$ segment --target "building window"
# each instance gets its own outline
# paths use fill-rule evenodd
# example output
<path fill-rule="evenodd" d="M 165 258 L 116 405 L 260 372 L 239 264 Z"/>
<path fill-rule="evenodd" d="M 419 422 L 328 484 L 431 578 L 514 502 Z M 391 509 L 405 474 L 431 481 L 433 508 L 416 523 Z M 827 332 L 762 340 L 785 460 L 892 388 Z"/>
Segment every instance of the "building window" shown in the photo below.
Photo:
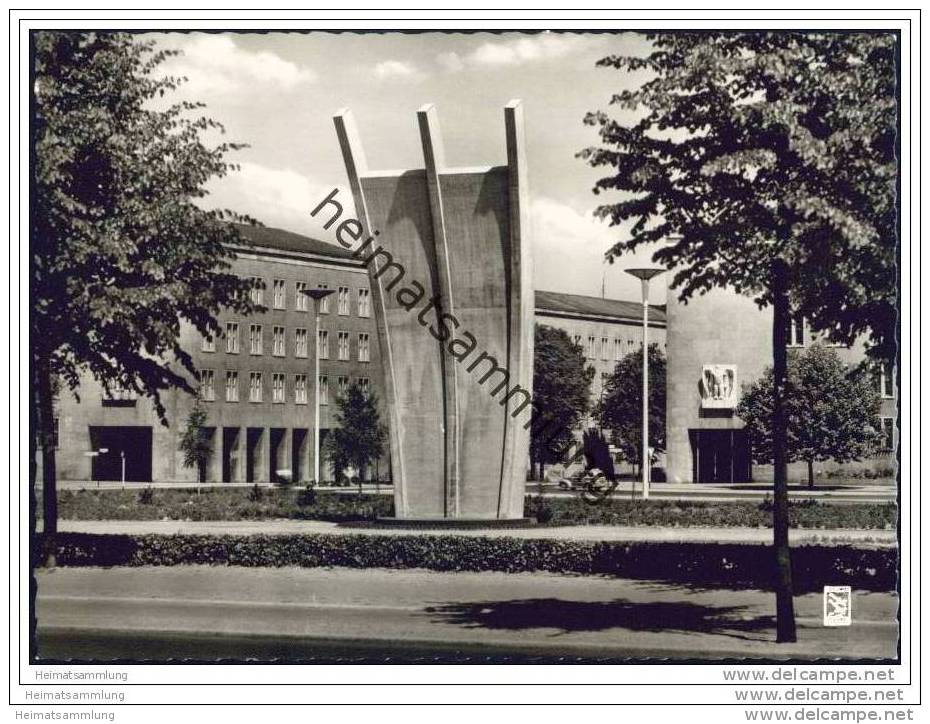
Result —
<path fill-rule="evenodd" d="M 622 339 L 618 338 L 614 338 L 614 360 L 619 361 L 623 359 L 623 354 Z"/>
<path fill-rule="evenodd" d="M 252 277 L 251 280 L 253 285 L 250 291 L 250 300 L 255 304 L 259 305 L 263 304 L 263 299 L 264 281 L 259 277 Z"/>
<path fill-rule="evenodd" d="M 282 326 L 273 326 L 273 355 L 283 357 L 286 353 L 285 328 Z"/>
<path fill-rule="evenodd" d="M 272 402 L 276 404 L 284 403 L 286 398 L 285 379 L 285 375 L 282 373 L 273 373 L 272 378 Z"/>
<path fill-rule="evenodd" d="M 880 431 L 881 435 L 880 446 L 883 451 L 892 451 L 894 448 L 894 420 L 890 417 L 880 417 Z"/>
<path fill-rule="evenodd" d="M 239 324 L 236 322 L 226 322 L 226 352 L 229 354 L 238 354 L 240 346 L 239 339 Z"/>
<path fill-rule="evenodd" d="M 345 331 L 338 331 L 338 360 L 350 360 L 350 353 L 349 332 Z"/>
<path fill-rule="evenodd" d="M 329 295 L 320 300 L 319 305 L 319 313 L 324 314 L 329 313 Z M 317 288 L 324 289 L 328 289 L 328 285 L 320 283 Z"/>
<path fill-rule="evenodd" d="M 609 360 L 609 345 L 607 337 L 601 337 L 601 356 L 602 360 Z"/>
<path fill-rule="evenodd" d="M 286 284 L 284 279 L 273 279 L 273 305 L 275 309 L 286 309 Z"/>
<path fill-rule="evenodd" d="M 252 324 L 250 327 L 250 353 L 253 355 L 261 355 L 263 352 L 263 334 L 262 325 L 258 324 Z"/>
<path fill-rule="evenodd" d="M 319 330 L 318 337 L 318 359 L 329 359 L 328 336 L 328 331 L 324 330 Z"/>
<path fill-rule="evenodd" d="M 307 404 L 308 400 L 307 383 L 307 374 L 297 374 L 295 377 L 294 387 L 295 401 L 296 404 Z"/>
<path fill-rule="evenodd" d="M 214 371 L 210 369 L 202 369 L 200 372 L 200 398 L 205 401 L 215 401 L 214 376 Z"/>
<path fill-rule="evenodd" d="M 262 372 L 250 372 L 250 379 L 249 398 L 250 402 L 262 402 L 263 390 Z"/>
<path fill-rule="evenodd" d="M 358 289 L 358 316 L 366 318 L 370 317 L 370 289 Z"/>
<path fill-rule="evenodd" d="M 894 396 L 894 382 L 893 365 L 889 371 L 888 362 L 881 362 L 879 369 L 879 389 L 882 397 L 886 399 L 892 399 Z"/>
<path fill-rule="evenodd" d="M 791 319 L 789 332 L 788 343 L 788 347 L 803 347 L 805 343 L 805 322 L 804 318 L 800 316 L 796 316 Z"/>
<path fill-rule="evenodd" d="M 358 384 L 361 389 L 367 393 L 370 387 L 370 379 L 367 377 L 359 377 L 358 380 Z"/>
<path fill-rule="evenodd" d="M 304 293 L 304 290 L 308 289 L 308 283 L 304 281 L 297 281 L 295 284 L 295 300 L 296 298 L 295 306 L 296 310 L 304 312 L 308 311 L 310 297 Z"/>
<path fill-rule="evenodd" d="M 338 388 L 338 393 L 340 397 L 344 397 L 348 391 L 349 381 L 349 377 L 345 376 L 339 376 L 337 380 Z"/>
<path fill-rule="evenodd" d="M 340 286 L 338 289 L 338 314 L 344 316 L 349 315 L 349 296 L 350 292 L 349 288 Z"/>
<path fill-rule="evenodd" d="M 295 331 L 294 347 L 295 351 L 295 356 L 299 358 L 304 358 L 308 357 L 308 331 L 304 328 L 296 328 Z"/>
<path fill-rule="evenodd" d="M 588 344 L 586 352 L 586 356 L 591 359 L 596 359 L 597 355 L 596 344 L 597 346 L 597 341 L 595 336 L 588 336 Z"/>
<path fill-rule="evenodd" d="M 370 361 L 369 333 L 360 333 L 358 340 L 358 360 L 361 361 L 366 362 Z"/>
<path fill-rule="evenodd" d="M 322 374 L 319 378 L 319 383 L 320 405 L 329 405 L 329 396 L 328 377 Z"/>
<path fill-rule="evenodd" d="M 239 380 L 238 371 L 230 370 L 226 370 L 226 384 L 225 388 L 226 392 L 226 402 L 239 402 Z"/>
<path fill-rule="evenodd" d="M 105 396 L 102 400 L 102 407 L 135 407 L 136 403 L 135 394 L 132 390 L 117 383 L 114 383 L 109 391 L 105 392 Z"/>
<path fill-rule="evenodd" d="M 216 351 L 215 338 L 211 337 L 202 337 L 202 351 L 212 353 Z"/>

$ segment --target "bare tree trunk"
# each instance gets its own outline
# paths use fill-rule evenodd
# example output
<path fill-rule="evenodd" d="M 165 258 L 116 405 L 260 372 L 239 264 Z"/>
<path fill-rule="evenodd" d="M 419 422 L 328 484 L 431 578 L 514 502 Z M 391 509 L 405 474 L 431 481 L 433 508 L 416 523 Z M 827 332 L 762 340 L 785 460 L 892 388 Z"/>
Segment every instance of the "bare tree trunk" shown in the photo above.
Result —
<path fill-rule="evenodd" d="M 814 482 L 814 477 L 813 460 L 807 460 L 808 476 L 808 484 L 810 489 L 813 489 L 815 487 Z"/>
<path fill-rule="evenodd" d="M 40 353 L 35 356 L 39 441 L 42 450 L 43 498 L 43 542 L 42 563 L 49 568 L 56 565 L 55 557 L 58 515 L 56 481 L 56 462 L 54 444 L 54 411 L 52 381 L 49 360 Z"/>
<path fill-rule="evenodd" d="M 789 517 L 787 471 L 787 420 L 784 399 L 787 376 L 787 341 L 789 324 L 788 269 L 785 261 L 777 260 L 773 263 L 772 278 L 773 316 L 773 425 L 774 498 L 773 515 L 774 543 L 777 570 L 776 593 L 776 608 L 777 642 L 796 642 L 796 627 L 793 603 L 793 592 L 789 536 Z"/>

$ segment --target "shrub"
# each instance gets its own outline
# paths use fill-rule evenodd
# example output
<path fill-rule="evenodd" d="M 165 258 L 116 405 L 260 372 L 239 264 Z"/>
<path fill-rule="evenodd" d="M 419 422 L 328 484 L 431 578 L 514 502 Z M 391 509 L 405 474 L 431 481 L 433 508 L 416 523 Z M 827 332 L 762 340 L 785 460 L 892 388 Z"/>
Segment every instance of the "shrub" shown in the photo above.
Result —
<path fill-rule="evenodd" d="M 316 494 L 315 485 L 313 482 L 309 482 L 299 494 L 296 501 L 297 505 L 302 508 L 314 505 L 316 501 Z"/>
<path fill-rule="evenodd" d="M 248 496 L 248 500 L 251 502 L 258 502 L 262 500 L 264 496 L 262 489 L 256 483 L 250 488 Z"/>
<path fill-rule="evenodd" d="M 154 492 L 153 487 L 149 486 L 139 491 L 138 498 L 139 504 L 144 505 L 151 505 L 154 500 Z"/>
<path fill-rule="evenodd" d="M 554 510 L 549 498 L 540 495 L 531 497 L 527 497 L 525 504 L 525 517 L 533 518 L 540 524 L 547 524 L 551 522 L 554 516 Z"/>
<path fill-rule="evenodd" d="M 771 588 L 777 573 L 771 547 L 754 544 L 619 542 L 416 534 L 380 537 L 376 542 L 368 535 L 345 534 L 221 536 L 199 535 L 106 535 L 58 533 L 57 563 L 62 566 L 160 566 L 198 564 L 256 567 L 280 567 L 421 568 L 440 571 L 556 572 L 675 582 L 726 588 Z M 791 555 L 796 592 L 812 592 L 839 581 L 858 589 L 887 592 L 896 589 L 898 557 L 896 549 L 809 545 L 796 547 Z"/>

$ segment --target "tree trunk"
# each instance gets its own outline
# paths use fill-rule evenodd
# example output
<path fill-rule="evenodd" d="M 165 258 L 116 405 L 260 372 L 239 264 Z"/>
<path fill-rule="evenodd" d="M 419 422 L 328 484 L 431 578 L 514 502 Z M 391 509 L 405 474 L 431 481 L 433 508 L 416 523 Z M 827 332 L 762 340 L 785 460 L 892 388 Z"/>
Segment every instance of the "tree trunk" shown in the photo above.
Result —
<path fill-rule="evenodd" d="M 35 357 L 37 401 L 40 444 L 42 449 L 43 481 L 43 540 L 42 563 L 49 568 L 55 566 L 55 558 L 58 514 L 57 505 L 56 474 L 56 462 L 54 444 L 54 412 L 52 382 L 49 360 L 41 354 Z"/>
<path fill-rule="evenodd" d="M 793 603 L 793 593 L 789 535 L 789 519 L 787 469 L 787 420 L 784 399 L 787 376 L 787 341 L 789 324 L 788 269 L 785 261 L 777 260 L 773 263 L 771 292 L 773 300 L 773 425 L 774 498 L 773 515 L 774 543 L 776 562 L 776 607 L 777 643 L 796 642 L 796 627 Z"/>
<path fill-rule="evenodd" d="M 807 461 L 808 475 L 808 485 L 810 489 L 814 489 L 814 476 L 813 463 L 812 459 Z"/>

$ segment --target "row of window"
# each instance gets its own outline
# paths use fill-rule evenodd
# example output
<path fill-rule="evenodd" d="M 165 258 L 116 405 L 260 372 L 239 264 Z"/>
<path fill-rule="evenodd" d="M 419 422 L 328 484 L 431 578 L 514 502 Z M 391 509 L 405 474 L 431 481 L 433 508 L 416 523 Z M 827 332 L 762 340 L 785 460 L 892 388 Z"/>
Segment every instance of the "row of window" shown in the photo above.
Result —
<path fill-rule="evenodd" d="M 215 371 L 211 369 L 201 369 L 199 373 L 200 379 L 200 398 L 206 401 L 216 401 Z M 240 376 L 238 370 L 227 370 L 225 381 L 225 402 L 240 402 Z M 308 374 L 294 374 L 292 383 L 293 399 L 294 404 L 308 404 Z M 249 376 L 248 401 L 253 402 L 262 402 L 264 398 L 264 376 L 262 372 L 252 371 Z M 272 403 L 283 404 L 287 399 L 286 373 L 271 373 Z M 319 378 L 320 388 L 320 405 L 329 405 L 329 377 L 322 374 Z M 340 375 L 337 379 L 338 394 L 342 395 L 347 391 L 349 384 L 349 377 Z M 361 376 L 358 380 L 361 387 L 367 390 L 370 384 L 369 378 Z"/>
<path fill-rule="evenodd" d="M 587 343 L 584 349 L 585 356 L 589 359 L 596 359 L 609 360 L 611 353 L 611 345 L 608 337 L 601 337 L 599 341 L 596 336 L 590 335 L 587 339 Z M 636 340 L 630 339 L 614 338 L 612 348 L 614 361 L 620 361 L 625 355 L 633 350 L 637 344 Z M 574 343 L 581 348 L 582 345 L 582 337 L 579 333 L 573 336 Z"/>
<path fill-rule="evenodd" d="M 294 310 L 299 311 L 310 311 L 311 301 L 306 293 L 311 287 L 307 281 L 295 281 L 294 286 Z M 272 284 L 272 309 L 287 310 L 287 280 L 275 278 Z M 351 291 L 349 287 L 339 286 L 336 293 L 337 314 L 344 316 L 350 315 L 351 297 Z M 366 318 L 370 316 L 370 290 L 366 288 L 357 288 L 356 293 L 356 300 L 357 316 Z M 250 298 L 253 303 L 264 306 L 264 294 L 266 286 L 264 280 L 259 277 L 252 277 L 253 286 L 250 292 Z M 329 296 L 320 300 L 319 310 L 321 314 L 329 313 Z M 327 284 L 319 284 L 317 288 L 328 289 Z"/>
<path fill-rule="evenodd" d="M 264 329 L 262 324 L 249 324 L 249 354 L 261 356 L 264 352 Z M 240 331 L 238 322 L 227 322 L 225 331 L 226 353 L 237 355 L 240 351 Z M 296 327 L 293 331 L 293 355 L 298 358 L 308 358 L 308 329 Z M 286 327 L 274 325 L 272 329 L 272 356 L 286 357 Z M 350 336 L 349 331 L 337 331 L 337 359 L 347 361 L 351 359 Z M 357 352 L 358 361 L 370 362 L 370 333 L 358 333 Z M 318 358 L 329 359 L 329 331 L 320 330 L 318 340 Z M 216 352 L 216 340 L 204 338 L 202 342 L 202 352 Z"/>

